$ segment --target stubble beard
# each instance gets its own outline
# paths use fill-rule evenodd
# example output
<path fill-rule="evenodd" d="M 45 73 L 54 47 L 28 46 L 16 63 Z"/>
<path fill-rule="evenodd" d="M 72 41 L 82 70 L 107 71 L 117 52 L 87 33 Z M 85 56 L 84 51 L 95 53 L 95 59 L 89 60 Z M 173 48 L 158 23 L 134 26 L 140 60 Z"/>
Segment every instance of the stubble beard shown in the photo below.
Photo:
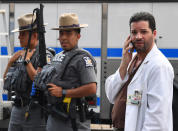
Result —
<path fill-rule="evenodd" d="M 147 53 L 149 50 L 152 44 L 153 40 L 151 39 L 147 42 L 144 41 L 144 46 L 140 48 L 139 47 L 135 47 L 135 43 L 134 46 L 134 47 L 138 53 Z"/>

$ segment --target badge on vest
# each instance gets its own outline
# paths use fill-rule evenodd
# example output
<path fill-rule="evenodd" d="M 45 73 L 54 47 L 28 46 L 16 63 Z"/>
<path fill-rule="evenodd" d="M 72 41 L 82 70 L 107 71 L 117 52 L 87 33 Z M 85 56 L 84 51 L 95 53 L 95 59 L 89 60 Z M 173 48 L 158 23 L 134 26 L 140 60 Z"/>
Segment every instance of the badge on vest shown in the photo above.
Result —
<path fill-rule="evenodd" d="M 53 61 L 62 62 L 64 60 L 65 56 L 65 54 L 60 54 L 62 53 L 58 54 L 54 57 Z"/>
<path fill-rule="evenodd" d="M 84 61 L 85 61 L 86 67 L 93 67 L 93 65 L 91 59 L 88 57 L 83 57 Z"/>
<path fill-rule="evenodd" d="M 135 91 L 134 89 L 134 94 L 132 95 L 128 95 L 127 100 L 127 104 L 140 105 L 141 103 L 142 95 L 141 91 L 140 91 L 136 89 Z"/>

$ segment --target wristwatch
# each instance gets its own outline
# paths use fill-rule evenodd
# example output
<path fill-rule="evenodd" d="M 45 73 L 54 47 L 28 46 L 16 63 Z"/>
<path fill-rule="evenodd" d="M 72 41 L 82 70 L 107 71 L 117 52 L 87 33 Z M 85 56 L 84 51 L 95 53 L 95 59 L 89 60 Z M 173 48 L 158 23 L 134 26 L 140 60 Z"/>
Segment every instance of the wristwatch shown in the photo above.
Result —
<path fill-rule="evenodd" d="M 62 97 L 65 97 L 67 93 L 67 91 L 63 89 L 62 90 Z"/>
<path fill-rule="evenodd" d="M 25 59 L 24 64 L 26 65 L 30 63 L 30 59 Z"/>

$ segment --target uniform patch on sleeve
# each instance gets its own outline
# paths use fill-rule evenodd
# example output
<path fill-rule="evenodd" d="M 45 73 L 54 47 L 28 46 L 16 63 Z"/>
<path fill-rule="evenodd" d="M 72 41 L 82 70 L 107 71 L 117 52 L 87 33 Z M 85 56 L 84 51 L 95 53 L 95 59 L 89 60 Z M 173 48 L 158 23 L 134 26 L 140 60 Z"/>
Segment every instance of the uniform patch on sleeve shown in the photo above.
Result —
<path fill-rule="evenodd" d="M 93 67 L 92 60 L 88 57 L 83 57 L 83 58 L 85 62 L 86 67 Z"/>
<path fill-rule="evenodd" d="M 52 55 L 51 57 L 48 53 L 46 56 L 47 62 L 48 64 L 51 63 L 52 57 Z"/>

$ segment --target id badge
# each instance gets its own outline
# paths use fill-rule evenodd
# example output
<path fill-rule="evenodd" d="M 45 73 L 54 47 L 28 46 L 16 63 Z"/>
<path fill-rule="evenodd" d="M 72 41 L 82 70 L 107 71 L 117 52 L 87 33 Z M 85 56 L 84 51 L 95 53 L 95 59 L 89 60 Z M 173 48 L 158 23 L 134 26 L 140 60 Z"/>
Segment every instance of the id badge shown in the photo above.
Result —
<path fill-rule="evenodd" d="M 132 95 L 128 95 L 127 102 L 127 104 L 138 105 L 140 105 L 141 104 L 142 92 L 136 89 L 135 91 L 134 89 L 134 94 Z"/>

